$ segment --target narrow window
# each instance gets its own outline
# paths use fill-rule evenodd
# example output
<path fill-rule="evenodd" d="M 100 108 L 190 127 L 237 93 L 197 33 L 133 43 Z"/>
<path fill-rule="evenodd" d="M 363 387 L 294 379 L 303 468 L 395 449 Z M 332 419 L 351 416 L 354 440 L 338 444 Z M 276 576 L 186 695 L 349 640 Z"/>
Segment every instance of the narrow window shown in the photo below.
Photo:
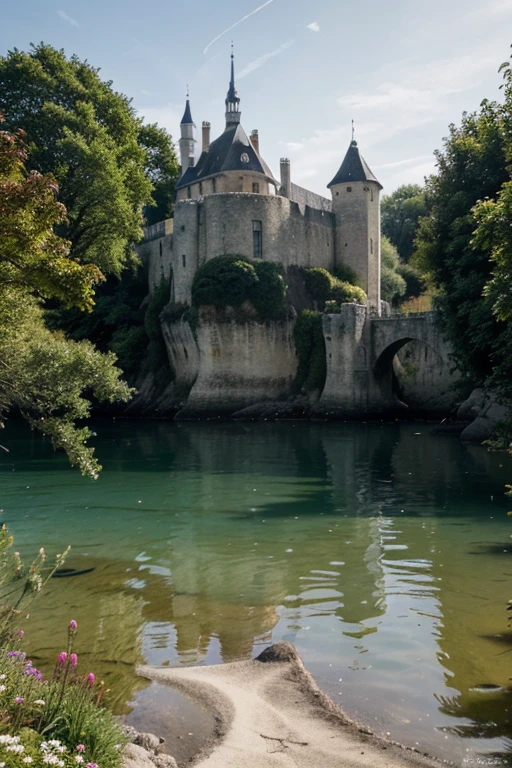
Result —
<path fill-rule="evenodd" d="M 259 183 L 254 182 L 252 185 L 252 192 L 254 193 L 258 193 L 258 195 L 260 191 L 260 187 Z"/>
<path fill-rule="evenodd" d="M 374 199 L 373 186 L 371 189 L 370 187 L 371 197 L 371 201 L 375 200 Z"/>
<path fill-rule="evenodd" d="M 191 199 L 192 195 L 191 191 L 191 187 L 189 185 L 187 189 L 188 198 Z"/>
<path fill-rule="evenodd" d="M 214 177 L 212 180 L 212 192 L 215 193 L 216 193 L 216 180 Z"/>
<path fill-rule="evenodd" d="M 159 244 L 159 249 L 160 257 L 162 257 L 162 245 L 161 240 Z"/>
<path fill-rule="evenodd" d="M 202 196 L 203 192 L 203 184 L 201 181 L 199 184 L 199 195 Z"/>
<path fill-rule="evenodd" d="M 262 258 L 262 221 L 252 220 L 253 240 L 253 254 L 254 258 Z"/>
<path fill-rule="evenodd" d="M 182 265 L 185 269 L 186 267 L 186 255 L 183 254 L 182 257 Z"/>
<path fill-rule="evenodd" d="M 373 240 L 371 237 L 370 242 L 370 248 L 372 255 L 373 253 Z"/>

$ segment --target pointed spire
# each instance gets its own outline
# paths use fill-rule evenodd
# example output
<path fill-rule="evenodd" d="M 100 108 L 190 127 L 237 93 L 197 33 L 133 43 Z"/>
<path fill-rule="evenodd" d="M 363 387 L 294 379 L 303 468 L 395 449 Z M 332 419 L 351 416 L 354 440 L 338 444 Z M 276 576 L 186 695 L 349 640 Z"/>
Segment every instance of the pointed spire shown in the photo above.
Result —
<path fill-rule="evenodd" d="M 382 190 L 382 186 L 370 169 L 366 162 L 360 153 L 357 142 L 354 138 L 354 126 L 352 123 L 352 139 L 344 159 L 337 173 L 333 179 L 327 186 L 329 188 L 337 184 L 355 182 L 365 182 L 369 181 L 376 182 Z"/>
<path fill-rule="evenodd" d="M 189 95 L 189 87 L 187 84 L 187 89 L 186 104 L 184 113 L 181 121 L 181 125 L 188 125 L 193 124 L 193 119 L 192 119 Z"/>
<path fill-rule="evenodd" d="M 235 83 L 234 62 L 234 57 L 233 42 L 231 45 L 231 76 L 226 101 L 226 125 L 238 124 L 240 121 L 240 97 L 239 99 Z"/>

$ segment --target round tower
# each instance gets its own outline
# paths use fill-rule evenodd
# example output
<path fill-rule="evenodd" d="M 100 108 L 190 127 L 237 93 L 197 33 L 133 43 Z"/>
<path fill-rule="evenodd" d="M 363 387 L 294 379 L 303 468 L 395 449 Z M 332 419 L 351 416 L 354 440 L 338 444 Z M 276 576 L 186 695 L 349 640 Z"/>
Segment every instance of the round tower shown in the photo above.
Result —
<path fill-rule="evenodd" d="M 190 104 L 189 95 L 187 91 L 187 99 L 184 114 L 180 125 L 181 133 L 181 137 L 179 142 L 182 176 L 184 175 L 188 168 L 194 165 L 195 143 L 196 143 L 195 134 L 195 125 L 192 118 Z"/>
<path fill-rule="evenodd" d="M 355 272 L 368 296 L 369 306 L 380 314 L 380 191 L 383 187 L 373 174 L 359 151 L 357 142 L 353 139 L 338 172 L 328 186 L 331 190 L 335 220 L 335 265 L 345 265 Z"/>

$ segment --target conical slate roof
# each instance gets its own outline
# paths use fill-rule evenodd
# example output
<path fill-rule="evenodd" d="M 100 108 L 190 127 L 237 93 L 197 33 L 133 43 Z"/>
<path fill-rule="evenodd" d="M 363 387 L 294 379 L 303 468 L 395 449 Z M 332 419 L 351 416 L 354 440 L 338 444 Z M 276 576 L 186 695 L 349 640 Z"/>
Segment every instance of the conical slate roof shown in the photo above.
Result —
<path fill-rule="evenodd" d="M 189 124 L 193 124 L 193 121 L 191 113 L 190 102 L 188 98 L 187 97 L 186 104 L 186 105 L 183 117 L 180 124 L 183 125 Z"/>
<path fill-rule="evenodd" d="M 337 173 L 331 182 L 327 185 L 328 188 L 341 183 L 368 181 L 376 182 L 382 190 L 382 186 L 374 175 L 361 155 L 356 141 L 354 139 L 350 145 L 345 157 Z"/>
<path fill-rule="evenodd" d="M 254 172 L 262 174 L 277 184 L 270 169 L 254 148 L 242 126 L 239 124 L 230 126 L 215 140 L 210 144 L 208 152 L 203 152 L 196 166 L 188 169 L 176 187 L 179 188 L 217 174 L 227 171 Z"/>

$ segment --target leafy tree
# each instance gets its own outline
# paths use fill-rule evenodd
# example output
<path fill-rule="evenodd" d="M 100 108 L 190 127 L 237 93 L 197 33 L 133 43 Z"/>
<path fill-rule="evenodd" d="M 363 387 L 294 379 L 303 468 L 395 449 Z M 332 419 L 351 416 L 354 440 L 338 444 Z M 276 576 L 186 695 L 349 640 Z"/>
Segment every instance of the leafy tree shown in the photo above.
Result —
<path fill-rule="evenodd" d="M 367 296 L 363 289 L 358 286 L 334 276 L 329 272 L 322 268 L 309 268 L 304 270 L 305 284 L 307 290 L 313 299 L 318 305 L 323 312 L 327 302 L 348 303 L 354 301 L 360 304 L 367 304 Z M 350 268 L 342 267 L 337 273 L 356 279 L 356 275 Z"/>
<path fill-rule="evenodd" d="M 509 178 L 506 170 L 505 141 L 507 108 L 493 102 L 484 101 L 478 113 L 463 115 L 460 127 L 451 125 L 443 150 L 436 152 L 438 172 L 427 180 L 426 197 L 429 214 L 421 220 L 416 243 L 417 249 L 412 261 L 426 275 L 437 294 L 435 301 L 443 331 L 453 350 L 454 361 L 462 374 L 462 381 L 469 388 L 483 384 L 493 371 L 493 355 L 503 343 L 506 329 L 493 312 L 493 301 L 490 295 L 483 296 L 484 288 L 489 280 L 492 267 L 489 248 L 483 233 L 474 240 L 473 235 L 476 225 L 473 209 L 479 200 L 495 200 L 502 186 Z"/>
<path fill-rule="evenodd" d="M 91 432 L 86 427 L 78 428 L 75 423 L 88 415 L 92 397 L 109 401 L 129 399 L 130 391 L 120 379 L 114 355 L 102 355 L 88 342 L 75 343 L 66 340 L 62 333 L 53 333 L 45 326 L 41 304 L 44 299 L 54 298 L 84 308 L 92 307 L 94 285 L 103 277 L 94 265 L 81 265 L 69 256 L 69 244 L 54 234 L 54 227 L 65 221 L 66 210 L 55 198 L 58 188 L 53 178 L 25 170 L 26 151 L 22 135 L 0 131 L 0 416 L 16 406 L 29 423 L 51 438 L 55 447 L 64 448 L 73 464 L 78 465 L 83 473 L 95 478 L 100 468 L 86 444 Z"/>
<path fill-rule="evenodd" d="M 172 181 L 177 176 L 178 168 L 170 136 L 155 125 L 143 126 L 128 98 L 114 91 L 111 82 L 101 80 L 99 70 L 73 56 L 69 60 L 63 52 L 42 43 L 27 52 L 12 51 L 0 59 L 0 109 L 4 113 L 7 130 L 25 129 L 28 138 L 31 167 L 43 174 L 52 173 L 59 183 L 61 199 L 68 211 L 67 220 L 61 222 L 59 233 L 70 241 L 72 257 L 82 263 L 94 263 L 105 273 L 119 274 L 132 254 L 132 247 L 142 236 L 143 208 L 156 202 L 156 215 L 168 215 L 171 209 Z M 163 190 L 168 181 L 169 190 Z M 156 199 L 151 196 L 153 187 Z"/>
<path fill-rule="evenodd" d="M 150 225 L 172 217 L 175 194 L 175 187 L 180 174 L 180 169 L 171 136 L 156 124 L 147 124 L 140 127 L 138 138 L 139 145 L 143 147 L 146 153 L 146 161 L 145 166 L 146 172 L 153 185 L 152 197 L 154 205 L 148 206 L 144 209 L 146 224 Z"/>
<path fill-rule="evenodd" d="M 425 196 L 425 191 L 420 185 L 403 185 L 390 195 L 384 196 L 381 206 L 381 224 L 382 232 L 396 248 L 400 258 L 406 264 L 414 251 L 414 242 L 418 227 L 419 219 L 427 214 L 427 206 Z"/>
<path fill-rule="evenodd" d="M 399 272 L 400 262 L 397 250 L 387 237 L 383 235 L 381 243 L 381 295 L 383 300 L 391 303 L 395 303 L 406 294 L 407 285 L 405 279 Z"/>
<path fill-rule="evenodd" d="M 325 385 L 327 371 L 326 366 L 326 352 L 322 326 L 322 317 L 320 313 L 309 310 L 303 310 L 296 321 L 294 329 L 294 339 L 298 362 L 297 374 L 294 383 L 294 388 L 297 393 L 303 392 L 308 393 L 316 392 L 321 393 Z"/>

